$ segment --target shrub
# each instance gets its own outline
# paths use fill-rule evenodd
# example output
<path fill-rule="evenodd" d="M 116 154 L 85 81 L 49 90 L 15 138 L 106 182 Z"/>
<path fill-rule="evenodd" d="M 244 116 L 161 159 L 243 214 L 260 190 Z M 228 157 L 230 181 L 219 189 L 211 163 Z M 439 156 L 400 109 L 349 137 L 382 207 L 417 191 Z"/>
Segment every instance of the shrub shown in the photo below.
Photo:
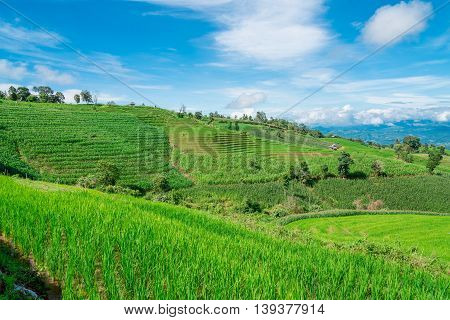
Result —
<path fill-rule="evenodd" d="M 79 178 L 76 184 L 81 187 L 86 188 L 92 189 L 96 188 L 99 183 L 98 184 L 98 180 L 97 176 L 93 175 L 87 175 L 89 176 L 84 176 Z"/>
<path fill-rule="evenodd" d="M 371 163 L 372 174 L 373 176 L 378 177 L 386 176 L 386 174 L 384 171 L 384 165 L 381 161 L 377 160 L 376 160 Z"/>
<path fill-rule="evenodd" d="M 240 209 L 243 213 L 260 213 L 262 210 L 261 205 L 256 201 L 254 201 L 250 199 L 245 199 Z"/>
<path fill-rule="evenodd" d="M 114 185 L 106 185 L 108 186 L 104 186 L 100 187 L 100 190 L 107 193 L 116 194 L 121 194 L 135 196 L 139 196 L 140 194 L 140 192 L 136 190 L 131 189 L 126 187 Z"/>
<path fill-rule="evenodd" d="M 117 166 L 109 162 L 105 161 L 100 161 L 98 165 L 98 183 L 105 186 L 110 185 L 115 185 L 120 176 L 120 172 Z"/>
<path fill-rule="evenodd" d="M 385 203 L 381 200 L 377 200 L 372 202 L 367 205 L 367 210 L 379 210 L 383 208 L 384 204 Z"/>
<path fill-rule="evenodd" d="M 440 150 L 434 149 L 429 151 L 429 155 L 428 160 L 426 166 L 429 172 L 432 173 L 433 173 L 435 169 L 440 163 L 443 158 L 443 156 Z"/>
<path fill-rule="evenodd" d="M 268 210 L 267 209 L 267 213 L 273 217 L 277 218 L 281 218 L 286 216 L 290 214 L 287 208 L 282 205 L 283 204 L 279 204 Z"/>
<path fill-rule="evenodd" d="M 370 211 L 376 210 L 380 210 L 384 207 L 384 202 L 381 200 L 372 200 L 371 197 L 368 197 L 364 199 L 356 199 L 353 203 L 353 204 L 357 210 L 372 210 Z"/>
<path fill-rule="evenodd" d="M 350 165 L 354 163 L 349 153 L 343 151 L 338 159 L 338 169 L 339 175 L 343 178 L 348 178 L 348 177 L 350 173 Z"/>
<path fill-rule="evenodd" d="M 329 169 L 328 165 L 322 165 L 321 168 L 321 176 L 323 179 L 327 179 L 330 175 Z"/>
<path fill-rule="evenodd" d="M 153 187 L 155 192 L 167 192 L 171 190 L 171 187 L 168 180 L 164 175 L 160 174 L 158 174 L 153 180 Z"/>

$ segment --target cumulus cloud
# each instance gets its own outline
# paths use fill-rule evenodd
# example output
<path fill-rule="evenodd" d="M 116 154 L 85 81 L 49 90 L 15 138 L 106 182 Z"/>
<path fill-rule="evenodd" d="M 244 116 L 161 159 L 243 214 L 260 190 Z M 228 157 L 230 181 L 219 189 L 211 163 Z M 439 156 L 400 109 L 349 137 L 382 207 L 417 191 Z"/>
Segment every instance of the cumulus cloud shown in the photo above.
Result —
<path fill-rule="evenodd" d="M 42 65 L 36 65 L 35 67 L 35 71 L 37 76 L 41 81 L 45 81 L 51 83 L 62 85 L 66 85 L 71 84 L 75 81 L 74 77 L 70 74 L 61 72 L 54 70 Z"/>
<path fill-rule="evenodd" d="M 246 109 L 251 109 L 256 105 L 266 101 L 267 95 L 263 92 L 254 92 L 252 93 L 245 93 L 241 94 L 238 98 L 231 102 L 227 107 L 231 109 L 237 109 L 241 110 Z"/>
<path fill-rule="evenodd" d="M 21 85 L 14 83 L 0 83 L 0 91 L 7 91 L 11 86 L 15 87 L 19 87 Z"/>
<path fill-rule="evenodd" d="M 272 0 L 250 0 L 246 1 L 234 0 L 198 1 L 190 0 L 143 0 L 144 2 L 189 8 L 203 12 L 204 16 L 217 23 L 223 29 L 212 35 L 218 49 L 225 53 L 251 59 L 257 62 L 273 65 L 284 64 L 293 60 L 298 60 L 323 48 L 330 39 L 329 31 L 321 22 L 320 16 L 324 11 L 323 0 L 278 0 L 275 5 Z"/>
<path fill-rule="evenodd" d="M 7 79 L 18 80 L 22 80 L 27 74 L 27 69 L 25 64 L 21 63 L 14 63 L 8 60 L 2 59 L 0 59 L 0 77 L 2 77 Z"/>
<path fill-rule="evenodd" d="M 419 1 L 420 0 L 413 0 L 409 2 L 403 1 L 395 5 L 387 5 L 380 8 L 374 14 L 366 23 L 361 33 L 363 41 L 370 44 L 382 45 L 396 38 L 394 42 L 398 42 L 406 38 L 405 37 L 417 35 L 426 29 L 428 17 L 431 15 L 433 7 L 431 3 Z"/>
<path fill-rule="evenodd" d="M 108 93 L 102 92 L 91 92 L 94 97 L 94 94 L 97 98 L 97 102 L 100 103 L 106 103 L 110 101 L 113 101 L 117 103 L 128 103 L 132 101 L 128 99 L 128 98 L 124 96 L 114 95 Z M 75 103 L 74 99 L 74 95 L 77 94 L 81 94 L 79 93 L 83 90 L 79 89 L 67 89 L 69 90 L 65 90 L 61 93 L 63 93 L 66 99 L 65 100 L 66 103 Z"/>
<path fill-rule="evenodd" d="M 405 108 L 399 109 L 398 107 L 370 108 L 363 110 L 352 108 L 349 104 L 342 107 L 326 108 L 318 108 L 307 111 L 297 112 L 293 114 L 294 118 L 298 121 L 310 125 L 342 126 L 353 125 L 379 125 L 393 123 L 405 120 L 429 120 L 445 122 L 450 120 L 450 108 Z"/>

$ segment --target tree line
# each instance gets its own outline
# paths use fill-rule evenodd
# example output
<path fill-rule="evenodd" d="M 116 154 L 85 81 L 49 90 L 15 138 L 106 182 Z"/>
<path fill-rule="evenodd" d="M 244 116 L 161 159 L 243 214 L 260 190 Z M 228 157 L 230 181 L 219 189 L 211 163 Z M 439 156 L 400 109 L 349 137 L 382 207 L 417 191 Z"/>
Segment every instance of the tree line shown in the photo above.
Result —
<path fill-rule="evenodd" d="M 31 90 L 27 87 L 21 86 L 18 87 L 10 86 L 8 90 L 4 91 L 0 90 L 0 99 L 5 99 L 13 101 L 29 102 L 46 103 L 55 103 L 60 104 L 65 103 L 66 98 L 62 92 L 58 91 L 55 92 L 51 87 L 47 86 L 34 86 Z M 78 94 L 73 95 L 74 101 L 78 104 L 82 102 L 88 104 L 93 103 L 97 104 L 97 97 L 87 90 L 83 90 Z M 110 102 L 107 104 L 114 104 L 114 102 Z"/>

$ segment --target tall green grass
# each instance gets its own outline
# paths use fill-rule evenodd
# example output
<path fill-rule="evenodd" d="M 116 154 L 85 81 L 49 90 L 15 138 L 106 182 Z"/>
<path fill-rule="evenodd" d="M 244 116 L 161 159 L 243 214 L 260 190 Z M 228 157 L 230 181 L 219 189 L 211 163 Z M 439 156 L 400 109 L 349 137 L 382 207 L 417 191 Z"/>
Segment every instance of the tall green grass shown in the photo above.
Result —
<path fill-rule="evenodd" d="M 304 219 L 289 224 L 289 228 L 297 228 L 310 231 L 313 236 L 322 240 L 330 240 L 336 242 L 353 242 L 362 239 L 366 239 L 377 243 L 395 245 L 407 250 L 411 250 L 413 248 L 420 253 L 431 258 L 438 258 L 448 263 L 450 262 L 450 240 L 448 233 L 450 230 L 450 216 L 397 214 L 383 215 L 367 215 L 363 215 L 332 217 L 323 217 L 319 219 Z"/>
<path fill-rule="evenodd" d="M 449 178 L 445 176 L 418 176 L 416 177 L 402 177 L 354 180 L 335 179 L 321 180 L 314 188 L 314 193 L 322 198 L 326 204 L 324 206 L 329 208 L 350 209 L 355 207 L 353 202 L 358 199 L 363 199 L 382 200 L 384 204 L 384 209 L 399 210 L 428 211 L 450 213 L 450 200 Z"/>
<path fill-rule="evenodd" d="M 301 245 L 251 231 L 200 212 L 123 196 L 102 194 L 98 192 L 0 177 L 0 230 L 26 254 L 31 254 L 39 265 L 60 282 L 66 299 L 158 299 L 449 299 L 449 279 L 445 276 L 434 276 L 418 269 L 359 254 L 332 251 L 313 245 Z"/>

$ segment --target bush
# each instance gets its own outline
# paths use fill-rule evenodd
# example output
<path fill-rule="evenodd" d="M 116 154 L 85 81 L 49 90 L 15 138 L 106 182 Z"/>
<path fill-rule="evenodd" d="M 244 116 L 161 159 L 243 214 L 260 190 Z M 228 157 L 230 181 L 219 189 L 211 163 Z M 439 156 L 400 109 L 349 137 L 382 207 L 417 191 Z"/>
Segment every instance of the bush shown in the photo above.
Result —
<path fill-rule="evenodd" d="M 277 218 L 281 218 L 286 216 L 290 214 L 287 208 L 286 208 L 282 205 L 280 204 L 275 206 L 269 210 L 267 210 L 267 213 L 273 217 Z"/>
<path fill-rule="evenodd" d="M 100 190 L 103 192 L 114 194 L 121 194 L 133 196 L 140 196 L 140 192 L 136 190 L 131 189 L 126 187 L 113 185 L 106 185 L 108 186 L 104 186 L 100 187 Z"/>
<path fill-rule="evenodd" d="M 153 190 L 156 192 L 167 192 L 171 190 L 172 189 L 167 178 L 163 175 L 162 174 L 158 174 L 153 180 Z"/>
<path fill-rule="evenodd" d="M 240 209 L 243 213 L 260 213 L 262 210 L 261 205 L 256 201 L 254 201 L 250 199 L 245 199 Z"/>
<path fill-rule="evenodd" d="M 81 187 L 86 188 L 92 189 L 96 188 L 99 183 L 98 184 L 98 180 L 97 176 L 93 175 L 87 175 L 89 176 L 84 176 L 79 178 L 76 184 Z"/>
<path fill-rule="evenodd" d="M 430 174 L 432 174 L 437 166 L 438 166 L 443 158 L 443 156 L 440 150 L 436 149 L 434 149 L 429 151 L 429 155 L 428 160 L 426 166 L 429 171 Z"/>
<path fill-rule="evenodd" d="M 98 164 L 98 184 L 106 186 L 111 185 L 115 185 L 120 176 L 120 171 L 116 165 L 106 161 L 100 161 Z"/>
<path fill-rule="evenodd" d="M 339 175 L 343 178 L 348 178 L 348 177 L 350 173 L 350 165 L 354 163 L 349 153 L 343 151 L 338 159 L 339 163 L 338 164 L 338 169 Z"/>
<path fill-rule="evenodd" d="M 353 204 L 357 210 L 372 210 L 370 211 L 376 210 L 380 210 L 384 207 L 384 202 L 381 200 L 373 200 L 369 197 L 365 198 L 367 199 L 356 199 L 353 203 Z"/>
<path fill-rule="evenodd" d="M 372 171 L 372 175 L 376 177 L 382 177 L 386 176 L 386 173 L 384 171 L 384 165 L 381 161 L 377 160 L 374 160 L 376 161 L 372 162 L 371 167 Z"/>

